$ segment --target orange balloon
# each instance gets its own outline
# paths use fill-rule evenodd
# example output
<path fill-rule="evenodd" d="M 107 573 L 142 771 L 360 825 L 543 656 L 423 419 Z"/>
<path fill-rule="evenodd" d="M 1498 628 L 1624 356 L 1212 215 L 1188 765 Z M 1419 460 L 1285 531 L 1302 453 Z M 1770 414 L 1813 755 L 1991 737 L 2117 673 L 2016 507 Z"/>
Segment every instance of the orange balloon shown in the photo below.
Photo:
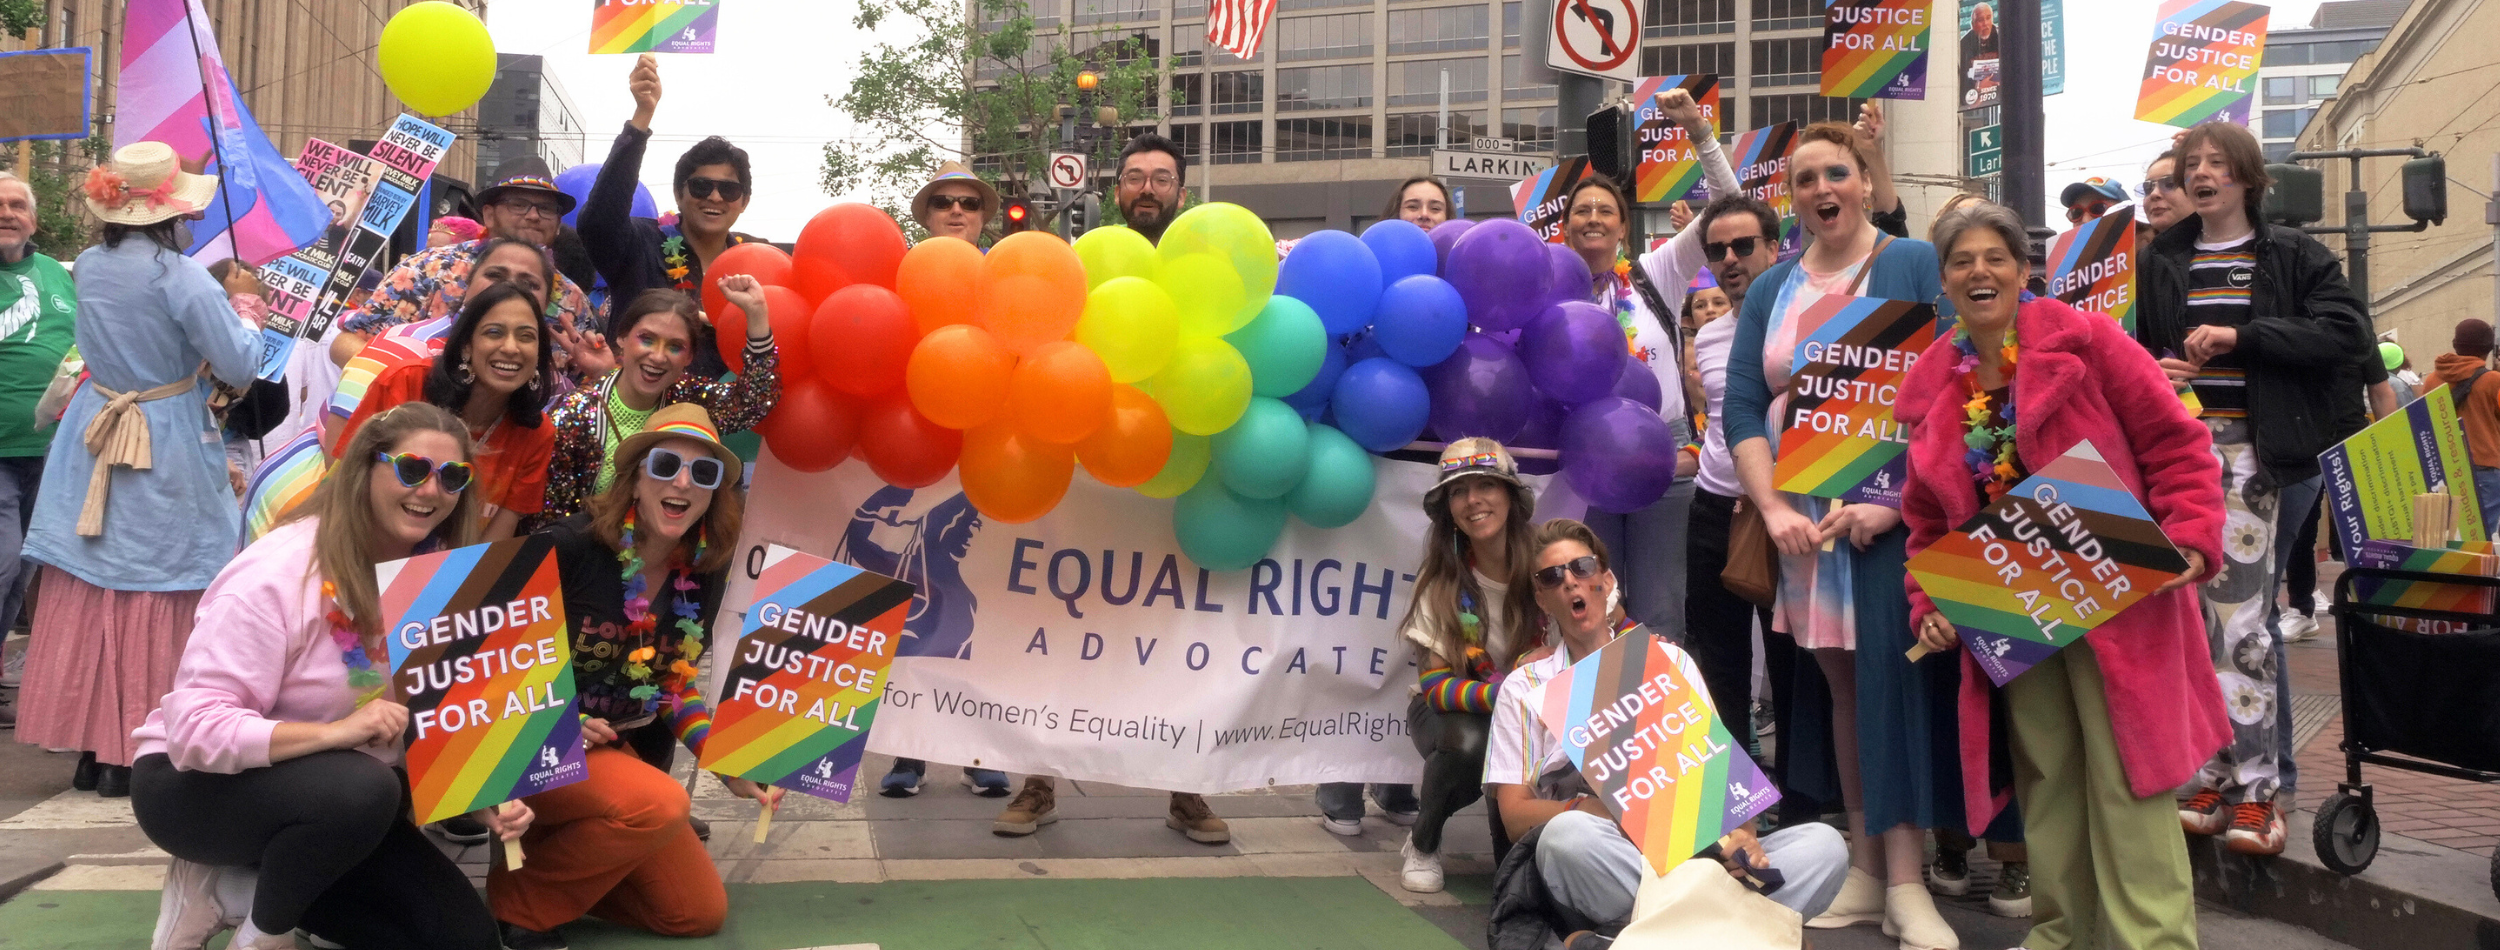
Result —
<path fill-rule="evenodd" d="M 1071 444 L 1082 440 L 1105 424 L 1111 409 L 1112 379 L 1101 359 L 1084 345 L 1064 340 L 1046 345 L 1023 358 L 1011 375 L 1007 401 L 1012 418 L 1020 432 L 1049 443 Z"/>
<path fill-rule="evenodd" d="M 914 407 L 926 418 L 950 429 L 970 429 L 995 419 L 1006 396 L 1017 358 L 983 328 L 961 324 L 943 327 L 923 338 L 912 351 L 905 372 L 905 388 Z"/>
<path fill-rule="evenodd" d="M 833 206 L 816 214 L 804 228 L 794 245 L 791 285 L 812 303 L 819 303 L 837 289 L 856 283 L 868 283 L 892 288 L 897 268 L 907 246 L 903 233 L 892 218 L 871 205 L 853 202 Z"/>
<path fill-rule="evenodd" d="M 1096 480 L 1113 487 L 1132 487 L 1150 480 L 1167 465 L 1175 436 L 1162 409 L 1149 395 L 1130 385 L 1115 385 L 1111 392 L 1111 413 L 1106 423 L 1076 445 L 1077 458 Z"/>
<path fill-rule="evenodd" d="M 818 377 L 839 390 L 859 396 L 875 396 L 897 388 L 902 382 L 905 367 L 920 334 L 903 302 L 893 291 L 870 284 L 855 284 L 834 292 L 816 309 L 809 331 L 809 345 Z"/>
<path fill-rule="evenodd" d="M 1029 355 L 1047 344 L 1066 339 L 1083 313 L 1087 289 L 1082 262 L 1066 242 L 1047 232 L 1030 231 L 1013 234 L 998 242 L 983 259 L 973 307 L 979 323 L 998 336 L 1000 343 L 1018 355 Z"/>
<path fill-rule="evenodd" d="M 965 495 L 977 510 L 998 523 L 1028 523 L 1050 512 L 1066 493 L 1075 467 L 1072 447 L 1033 440 L 1000 423 L 968 430 L 963 436 L 960 477 Z"/>
<path fill-rule="evenodd" d="M 983 267 L 983 255 L 976 246 L 955 237 L 937 237 L 922 242 L 903 255 L 894 284 L 924 334 L 946 325 L 975 323 L 970 291 L 976 290 Z"/>
<path fill-rule="evenodd" d="M 754 276 L 760 284 L 788 286 L 792 278 L 792 258 L 772 244 L 756 241 L 727 248 L 704 268 L 701 301 L 702 309 L 717 322 L 743 312 L 728 303 L 719 286 L 721 278 L 734 274 Z M 732 346 L 741 345 L 739 338 L 723 336 Z"/>
<path fill-rule="evenodd" d="M 767 442 L 773 455 L 800 472 L 822 472 L 839 464 L 849 456 L 859 437 L 863 406 L 858 400 L 810 378 L 785 384 L 778 403 L 757 429 Z"/>

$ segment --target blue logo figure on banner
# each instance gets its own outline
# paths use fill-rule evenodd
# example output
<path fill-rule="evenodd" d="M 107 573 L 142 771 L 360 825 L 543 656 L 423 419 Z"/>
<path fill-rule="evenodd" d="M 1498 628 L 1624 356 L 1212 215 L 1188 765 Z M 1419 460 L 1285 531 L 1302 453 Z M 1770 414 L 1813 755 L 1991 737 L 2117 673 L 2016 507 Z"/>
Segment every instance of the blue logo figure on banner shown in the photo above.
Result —
<path fill-rule="evenodd" d="M 917 504 L 917 490 L 886 486 L 860 505 L 833 559 L 913 584 L 917 588 L 896 656 L 968 659 L 978 602 L 961 575 L 961 564 L 984 521 L 961 492 L 930 504 Z"/>

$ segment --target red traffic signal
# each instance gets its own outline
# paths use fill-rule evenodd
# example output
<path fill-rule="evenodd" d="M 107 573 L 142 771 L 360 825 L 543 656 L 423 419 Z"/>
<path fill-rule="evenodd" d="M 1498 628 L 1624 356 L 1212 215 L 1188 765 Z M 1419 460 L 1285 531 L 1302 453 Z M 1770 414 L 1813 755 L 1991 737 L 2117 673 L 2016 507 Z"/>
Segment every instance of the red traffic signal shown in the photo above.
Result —
<path fill-rule="evenodd" d="M 1032 211 L 1029 201 L 1021 198 L 1010 198 L 1003 202 L 1002 234 L 1013 234 L 1033 228 Z"/>

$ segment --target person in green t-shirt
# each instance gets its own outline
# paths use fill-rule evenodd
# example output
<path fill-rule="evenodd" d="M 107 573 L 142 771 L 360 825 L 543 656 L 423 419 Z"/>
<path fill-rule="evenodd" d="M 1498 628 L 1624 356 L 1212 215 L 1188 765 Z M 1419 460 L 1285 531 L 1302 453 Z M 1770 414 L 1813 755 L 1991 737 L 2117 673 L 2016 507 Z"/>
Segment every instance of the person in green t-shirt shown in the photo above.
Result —
<path fill-rule="evenodd" d="M 71 274 L 60 262 L 32 249 L 37 218 L 34 197 L 27 182 L 7 172 L 0 172 L 0 631 L 16 625 L 28 576 L 21 568 L 20 553 L 55 422 L 36 422 L 35 406 L 73 342 L 77 297 Z"/>

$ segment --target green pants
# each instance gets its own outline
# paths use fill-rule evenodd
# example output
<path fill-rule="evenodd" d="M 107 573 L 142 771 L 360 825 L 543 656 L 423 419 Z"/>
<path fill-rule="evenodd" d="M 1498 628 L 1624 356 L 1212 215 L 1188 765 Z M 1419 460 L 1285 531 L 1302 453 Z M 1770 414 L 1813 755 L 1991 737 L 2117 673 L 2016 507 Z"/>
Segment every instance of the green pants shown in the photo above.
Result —
<path fill-rule="evenodd" d="M 2192 871 L 2174 800 L 2167 793 L 2139 799 L 2132 792 L 2114 740 L 2100 668 L 2089 644 L 2078 644 L 2029 669 L 2005 687 L 2012 728 L 2015 788 L 2024 816 L 2030 858 L 2034 925 L 2023 945 L 2030 950 L 2194 950 L 2197 946 Z"/>

